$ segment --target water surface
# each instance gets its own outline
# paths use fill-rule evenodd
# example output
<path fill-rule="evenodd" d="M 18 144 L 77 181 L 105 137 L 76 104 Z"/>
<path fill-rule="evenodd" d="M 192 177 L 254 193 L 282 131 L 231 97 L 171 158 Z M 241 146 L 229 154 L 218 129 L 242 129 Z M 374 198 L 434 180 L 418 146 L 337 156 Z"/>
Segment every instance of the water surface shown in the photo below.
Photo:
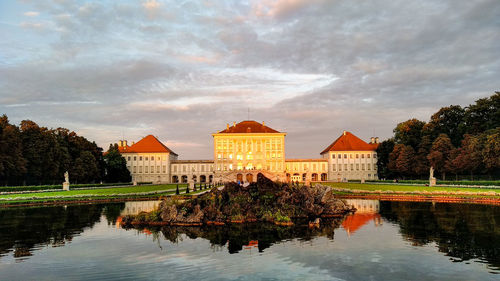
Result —
<path fill-rule="evenodd" d="M 235 225 L 228 227 L 168 227 L 125 230 L 116 226 L 116 221 L 120 215 L 153 208 L 157 202 L 140 202 L 44 207 L 0 209 L 0 280 L 135 280 L 139 279 L 154 280 L 339 280 L 500 280 L 500 207 L 487 205 L 374 201 L 376 200 L 350 200 L 360 209 L 357 213 L 344 219 L 326 222 L 320 229 L 309 229 L 305 224 L 292 227 L 278 227 L 266 224 Z"/>

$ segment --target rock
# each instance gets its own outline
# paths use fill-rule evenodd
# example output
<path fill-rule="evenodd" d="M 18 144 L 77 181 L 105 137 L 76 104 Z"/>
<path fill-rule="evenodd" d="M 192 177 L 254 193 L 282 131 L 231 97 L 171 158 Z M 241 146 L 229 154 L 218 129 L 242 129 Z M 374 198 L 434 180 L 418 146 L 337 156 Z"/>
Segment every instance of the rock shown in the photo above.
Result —
<path fill-rule="evenodd" d="M 174 205 L 169 205 L 171 206 L 166 206 L 161 209 L 161 213 L 160 216 L 163 222 L 174 222 L 176 219 L 178 214 L 177 209 L 178 208 Z"/>
<path fill-rule="evenodd" d="M 201 209 L 200 205 L 196 205 L 193 210 L 193 213 L 188 216 L 185 220 L 184 222 L 189 223 L 201 223 L 203 219 L 204 215 L 203 211 Z"/>

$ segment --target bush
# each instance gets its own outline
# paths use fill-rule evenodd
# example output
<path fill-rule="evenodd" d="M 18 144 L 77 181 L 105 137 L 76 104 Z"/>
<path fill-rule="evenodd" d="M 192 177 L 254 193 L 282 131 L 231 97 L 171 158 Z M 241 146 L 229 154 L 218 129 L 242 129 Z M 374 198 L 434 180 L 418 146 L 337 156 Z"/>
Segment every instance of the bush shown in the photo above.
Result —
<path fill-rule="evenodd" d="M 57 184 L 59 185 L 49 185 L 27 186 L 10 186 L 0 187 L 0 192 L 16 192 L 31 191 L 50 190 L 54 190 L 61 189 L 62 191 L 62 184 Z M 76 189 L 94 187 L 128 186 L 132 185 L 132 183 L 106 183 L 104 184 L 70 184 L 70 188 L 72 189 Z"/>

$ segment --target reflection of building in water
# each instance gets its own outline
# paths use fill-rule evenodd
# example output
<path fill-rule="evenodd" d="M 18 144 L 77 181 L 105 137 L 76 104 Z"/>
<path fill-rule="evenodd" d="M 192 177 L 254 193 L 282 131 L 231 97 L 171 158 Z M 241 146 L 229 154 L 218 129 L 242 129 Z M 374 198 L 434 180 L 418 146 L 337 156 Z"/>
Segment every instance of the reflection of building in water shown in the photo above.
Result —
<path fill-rule="evenodd" d="M 127 202 L 125 203 L 125 207 L 121 213 L 120 216 L 131 215 L 136 215 L 140 213 L 141 212 L 150 212 L 158 208 L 158 206 L 161 201 L 140 201 L 136 202 Z"/>
<path fill-rule="evenodd" d="M 373 221 L 375 226 L 382 225 L 382 221 L 380 215 L 378 212 L 380 208 L 380 200 L 348 199 L 344 200 L 350 205 L 354 206 L 357 210 L 354 214 L 347 217 L 342 224 L 343 228 L 345 229 L 349 236 L 358 230 L 371 221 Z"/>
<path fill-rule="evenodd" d="M 379 211 L 380 205 L 380 201 L 379 200 L 375 200 L 355 199 L 345 199 L 348 205 L 352 205 L 353 206 L 357 209 L 356 214 L 365 213 L 378 213 Z"/>

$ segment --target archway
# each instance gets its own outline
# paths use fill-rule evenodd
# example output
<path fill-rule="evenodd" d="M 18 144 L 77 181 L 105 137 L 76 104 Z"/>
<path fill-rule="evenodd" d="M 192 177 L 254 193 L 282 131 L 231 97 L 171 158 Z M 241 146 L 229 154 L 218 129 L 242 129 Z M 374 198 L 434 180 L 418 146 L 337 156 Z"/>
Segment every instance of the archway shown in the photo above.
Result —
<path fill-rule="evenodd" d="M 292 179 L 293 182 L 299 181 L 300 179 L 300 174 L 298 173 L 294 173 L 291 179 Z"/>
<path fill-rule="evenodd" d="M 183 175 L 181 178 L 181 182 L 183 183 L 187 183 L 187 175 Z"/>
<path fill-rule="evenodd" d="M 312 176 L 311 180 L 314 181 L 318 181 L 318 174 L 317 173 L 313 173 Z"/>
<path fill-rule="evenodd" d="M 286 182 L 290 182 L 291 181 L 291 177 L 290 173 L 287 173 L 286 176 Z"/>
<path fill-rule="evenodd" d="M 213 175 L 210 175 L 209 178 L 209 183 L 212 183 L 213 181 Z"/>
<path fill-rule="evenodd" d="M 205 183 L 206 181 L 206 176 L 204 175 L 200 175 L 200 181 L 201 183 Z"/>
<path fill-rule="evenodd" d="M 327 178 L 327 174 L 326 173 L 322 173 L 321 176 L 321 181 L 327 181 L 328 179 Z"/>
<path fill-rule="evenodd" d="M 174 183 L 178 183 L 179 181 L 179 179 L 177 175 L 173 175 L 175 176 L 172 176 L 172 182 Z"/>
<path fill-rule="evenodd" d="M 246 175 L 246 181 L 250 183 L 253 182 L 253 175 L 249 173 L 249 174 Z"/>
<path fill-rule="evenodd" d="M 308 174 L 304 173 L 302 175 L 302 181 L 305 182 L 307 177 L 307 175 Z"/>
<path fill-rule="evenodd" d="M 239 174 L 241 173 L 237 174 L 236 178 L 237 182 L 241 182 L 239 183 L 243 182 L 243 174 Z"/>

